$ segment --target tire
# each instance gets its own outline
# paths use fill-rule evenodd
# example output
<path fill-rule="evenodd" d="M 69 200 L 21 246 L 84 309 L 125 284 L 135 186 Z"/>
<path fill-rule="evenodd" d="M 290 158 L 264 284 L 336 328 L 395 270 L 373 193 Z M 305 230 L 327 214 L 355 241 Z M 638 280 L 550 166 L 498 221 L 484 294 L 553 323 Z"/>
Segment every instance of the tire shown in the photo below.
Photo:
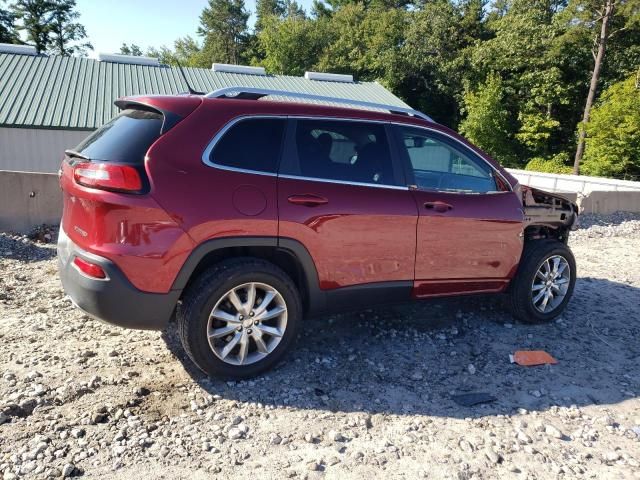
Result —
<path fill-rule="evenodd" d="M 178 331 L 182 345 L 190 359 L 204 372 L 210 376 L 228 379 L 243 379 L 255 376 L 269 369 L 282 360 L 296 339 L 302 319 L 302 307 L 299 292 L 290 277 L 278 267 L 266 261 L 246 257 L 226 260 L 215 265 L 204 272 L 188 287 L 178 308 L 177 315 Z M 261 301 L 274 294 L 264 311 L 260 311 Z M 253 303 L 249 298 L 251 285 L 254 285 Z M 270 319 L 266 318 L 281 311 L 284 306 L 285 311 Z M 225 349 L 235 342 L 224 359 Z M 243 308 L 235 309 L 239 301 Z M 274 335 L 266 332 L 278 332 L 282 335 Z M 216 335 L 210 341 L 209 333 Z M 212 315 L 215 306 L 217 316 Z"/>
<path fill-rule="evenodd" d="M 573 293 L 577 274 L 574 256 L 568 246 L 561 242 L 554 240 L 542 240 L 526 243 L 516 275 L 512 281 L 508 292 L 511 313 L 518 319 L 526 323 L 536 324 L 549 322 L 563 312 Z M 549 285 L 544 279 L 544 273 L 548 268 L 553 274 L 553 267 L 556 262 L 555 258 L 560 258 L 558 270 L 563 274 L 551 282 L 555 285 Z M 546 290 L 555 295 L 545 303 L 544 297 Z M 538 272 L 548 259 L 549 261 L 541 272 L 541 276 L 537 276 Z M 562 271 L 563 261 L 567 263 Z M 543 296 L 534 304 L 539 295 Z M 544 310 L 540 309 L 544 304 Z M 564 296 L 560 298 L 563 291 Z"/>

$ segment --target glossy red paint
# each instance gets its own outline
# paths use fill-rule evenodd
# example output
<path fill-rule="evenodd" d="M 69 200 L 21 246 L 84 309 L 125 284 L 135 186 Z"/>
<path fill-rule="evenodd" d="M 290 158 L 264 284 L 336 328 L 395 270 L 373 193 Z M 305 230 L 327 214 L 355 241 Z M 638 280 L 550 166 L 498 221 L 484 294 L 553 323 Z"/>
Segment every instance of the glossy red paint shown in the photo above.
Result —
<path fill-rule="evenodd" d="M 315 263 L 322 289 L 330 289 L 366 283 L 403 280 L 413 280 L 415 256 L 417 211 L 414 201 L 407 190 L 339 184 L 299 179 L 280 178 L 278 189 L 280 221 L 279 236 L 298 240 L 306 247 Z M 292 203 L 289 199 L 296 196 L 310 196 L 326 199 L 325 203 L 310 205 Z"/>
<path fill-rule="evenodd" d="M 61 224 L 70 239 L 84 250 L 102 256 L 116 263 L 134 286 L 143 291 L 165 293 L 171 289 L 175 276 L 194 247 L 194 243 L 171 217 L 148 195 L 136 195 L 116 193 L 88 188 L 80 185 L 74 181 L 72 169 L 65 161 L 62 166 L 61 186 L 63 190 L 64 210 Z"/>
<path fill-rule="evenodd" d="M 513 188 L 518 182 L 501 167 L 458 135 L 445 127 L 415 118 L 369 111 L 282 102 L 204 98 L 195 96 L 145 96 L 120 100 L 121 105 L 142 104 L 185 117 L 149 148 L 144 165 L 149 182 L 149 191 L 141 196 L 95 190 L 77 184 L 68 165 L 64 164 L 61 181 L 65 205 L 62 225 L 70 239 L 85 250 L 113 261 L 137 289 L 148 292 L 168 292 L 189 255 L 197 246 L 210 239 L 247 236 L 285 237 L 297 240 L 307 248 L 317 268 L 321 289 L 329 289 L 366 283 L 402 280 L 415 281 L 415 296 L 485 290 L 504 285 L 515 270 L 522 247 L 522 211 L 513 193 L 478 196 L 410 191 L 406 189 L 371 187 L 288 178 L 211 167 L 202 162 L 203 151 L 219 130 L 235 117 L 263 115 L 327 117 L 372 120 L 422 126 L 446 133 L 466 144 L 498 169 Z M 449 212 L 425 211 L 424 202 L 445 202 L 453 207 Z M 299 197 L 310 195 L 327 201 L 305 202 Z"/>
<path fill-rule="evenodd" d="M 496 286 L 483 286 L 484 282 L 493 285 L 496 279 L 509 279 L 513 274 L 518 264 L 523 246 L 523 215 L 521 205 L 515 193 L 510 192 L 483 194 L 468 194 L 411 190 L 419 211 L 415 276 L 416 282 L 427 281 L 420 290 L 425 291 L 426 285 L 432 285 L 434 281 L 442 283 L 436 290 L 447 292 L 446 284 L 451 284 L 451 292 L 456 293 L 460 287 L 459 280 L 466 279 L 475 280 L 469 287 L 482 291 Z M 450 207 L 443 211 L 437 211 L 424 205 L 439 202 Z"/>

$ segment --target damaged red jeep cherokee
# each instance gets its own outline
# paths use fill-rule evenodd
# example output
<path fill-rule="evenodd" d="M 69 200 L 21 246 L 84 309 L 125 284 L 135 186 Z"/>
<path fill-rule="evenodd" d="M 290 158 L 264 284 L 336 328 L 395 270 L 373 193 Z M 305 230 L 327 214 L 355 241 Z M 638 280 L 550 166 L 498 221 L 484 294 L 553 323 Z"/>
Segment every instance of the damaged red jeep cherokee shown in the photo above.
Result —
<path fill-rule="evenodd" d="M 348 107 L 322 106 L 292 101 L 258 101 L 279 92 L 237 87 L 200 95 L 131 97 L 116 101 L 121 113 L 65 155 L 61 173 L 64 208 L 58 247 L 59 269 L 64 289 L 79 308 L 98 319 L 129 328 L 162 330 L 175 314 L 182 344 L 190 358 L 208 375 L 232 378 L 251 377 L 275 365 L 291 347 L 305 316 L 432 297 L 484 293 L 506 293 L 514 316 L 525 322 L 546 322 L 561 314 L 571 297 L 576 277 L 576 264 L 566 240 L 577 219 L 577 206 L 558 195 L 520 186 L 515 178 L 489 157 L 454 132 L 415 110 L 317 96 L 313 99 L 352 104 Z M 311 97 L 289 92 L 287 97 Z"/>

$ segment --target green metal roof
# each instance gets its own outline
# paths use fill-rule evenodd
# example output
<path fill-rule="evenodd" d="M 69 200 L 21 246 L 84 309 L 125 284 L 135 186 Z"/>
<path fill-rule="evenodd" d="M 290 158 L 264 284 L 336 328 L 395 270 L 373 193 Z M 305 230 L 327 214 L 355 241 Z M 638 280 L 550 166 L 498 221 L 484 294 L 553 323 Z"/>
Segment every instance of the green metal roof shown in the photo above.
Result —
<path fill-rule="evenodd" d="M 106 122 L 118 112 L 113 101 L 121 96 L 144 94 L 175 94 L 185 92 L 187 88 L 178 69 L 165 66 L 147 66 L 106 62 L 85 58 L 50 56 L 32 56 L 0 53 L 0 126 L 75 129 L 94 129 Z M 264 76 L 217 72 L 199 68 L 183 68 L 192 87 L 197 90 L 207 92 L 220 88 L 233 86 L 252 87 L 306 93 L 406 107 L 408 106 L 376 82 L 343 83 L 326 81 L 308 80 L 302 77 L 271 75 Z"/>

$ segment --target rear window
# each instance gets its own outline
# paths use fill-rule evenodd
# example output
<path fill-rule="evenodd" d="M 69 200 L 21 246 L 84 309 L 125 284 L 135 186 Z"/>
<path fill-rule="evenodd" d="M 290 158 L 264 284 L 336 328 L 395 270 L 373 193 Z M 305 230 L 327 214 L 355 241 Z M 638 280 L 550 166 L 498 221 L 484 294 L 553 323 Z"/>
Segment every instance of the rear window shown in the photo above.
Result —
<path fill-rule="evenodd" d="M 285 125 L 285 119 L 262 118 L 264 119 L 250 119 L 239 121 L 228 130 L 215 146 L 210 158 L 211 163 L 223 166 L 260 172 L 275 173 L 278 167 Z"/>
<path fill-rule="evenodd" d="M 77 146 L 74 150 L 92 160 L 107 161 L 120 163 L 139 164 L 143 163 L 147 151 L 156 139 L 160 137 L 163 121 L 163 114 L 153 111 L 134 109 L 128 109 L 123 111 L 116 117 L 93 133 Z"/>

